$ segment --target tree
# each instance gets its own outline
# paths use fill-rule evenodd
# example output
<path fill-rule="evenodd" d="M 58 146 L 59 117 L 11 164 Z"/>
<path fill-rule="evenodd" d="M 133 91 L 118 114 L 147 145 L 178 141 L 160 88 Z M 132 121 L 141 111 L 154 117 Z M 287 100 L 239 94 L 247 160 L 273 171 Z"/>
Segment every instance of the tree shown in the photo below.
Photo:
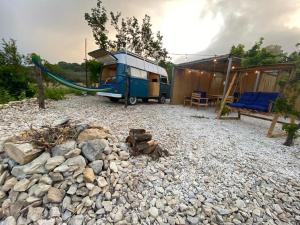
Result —
<path fill-rule="evenodd" d="M 92 29 L 93 35 L 97 45 L 101 48 L 106 50 L 109 46 L 109 42 L 107 34 L 108 32 L 106 28 L 106 25 L 108 21 L 107 10 L 102 6 L 102 2 L 103 1 L 99 0 L 97 2 L 97 7 L 91 9 L 91 14 L 87 13 L 85 13 L 85 19 L 88 23 L 88 24 Z"/>
<path fill-rule="evenodd" d="M 151 19 L 149 15 L 145 15 L 140 26 L 137 18 L 133 17 L 126 18 L 122 18 L 120 12 L 115 13 L 110 11 L 110 24 L 116 33 L 114 38 L 110 39 L 108 33 L 107 24 L 109 20 L 106 9 L 102 5 L 101 0 L 98 0 L 96 8 L 92 8 L 91 13 L 86 13 L 85 18 L 89 26 L 91 26 L 96 43 L 101 48 L 111 51 L 115 51 L 122 50 L 126 49 L 132 52 L 143 56 L 147 58 L 151 58 L 157 61 L 166 61 L 168 58 L 168 54 L 167 50 L 163 46 L 163 37 L 159 31 L 155 36 L 152 29 Z"/>
<path fill-rule="evenodd" d="M 16 100 L 21 99 L 25 97 L 31 97 L 35 94 L 30 90 L 28 77 L 29 69 L 24 66 L 23 63 L 25 57 L 18 52 L 16 42 L 15 40 L 11 39 L 7 42 L 3 38 L 0 49 L 0 90 L 1 94 L 0 98 L 1 104 L 11 100 Z"/>
<path fill-rule="evenodd" d="M 96 84 L 95 83 L 99 82 L 99 77 L 102 65 L 101 63 L 95 60 L 89 60 L 87 63 L 88 69 L 90 73 L 90 79 L 91 83 L 92 83 Z"/>
<path fill-rule="evenodd" d="M 265 38 L 260 38 L 249 50 L 245 51 L 245 46 L 242 44 L 238 44 L 237 46 L 233 45 L 231 49 L 231 54 L 234 56 L 241 57 L 242 59 L 242 66 L 245 67 L 261 65 L 272 64 L 284 62 L 286 61 L 286 53 L 284 53 L 279 45 L 271 45 L 264 47 L 262 47 L 264 39 Z"/>
<path fill-rule="evenodd" d="M 300 111 L 299 107 L 297 108 L 296 102 L 300 95 L 300 51 L 296 52 L 291 53 L 289 57 L 290 60 L 295 63 L 296 67 L 294 74 L 291 78 L 286 77 L 279 81 L 279 86 L 280 84 L 282 94 L 280 98 L 276 100 L 275 105 L 275 111 L 286 116 L 293 116 L 299 120 L 300 120 Z M 293 145 L 295 140 L 298 136 L 298 132 L 300 129 L 300 122 L 297 124 L 289 124 L 287 123 L 283 125 L 282 129 L 287 132 L 287 137 L 283 145 L 289 146 Z M 300 45 L 296 44 L 296 48 Z"/>

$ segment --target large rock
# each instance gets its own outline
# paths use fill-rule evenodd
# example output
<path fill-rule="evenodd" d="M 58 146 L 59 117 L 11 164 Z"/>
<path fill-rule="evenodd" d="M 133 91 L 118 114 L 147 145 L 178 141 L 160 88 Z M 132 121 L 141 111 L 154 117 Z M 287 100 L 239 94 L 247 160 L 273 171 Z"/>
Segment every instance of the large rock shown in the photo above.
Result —
<path fill-rule="evenodd" d="M 58 145 L 57 145 L 51 149 L 52 156 L 63 156 L 72 150 L 74 150 L 76 148 L 77 144 L 75 141 L 71 140 L 69 141 L 68 141 L 62 144 Z"/>
<path fill-rule="evenodd" d="M 63 163 L 65 160 L 64 156 L 55 156 L 53 157 L 48 159 L 45 165 L 45 168 L 48 170 L 52 170 L 56 167 Z"/>
<path fill-rule="evenodd" d="M 47 197 L 49 202 L 54 203 L 58 203 L 62 202 L 62 201 L 64 197 L 63 193 L 57 188 L 53 187 L 50 187 L 48 191 L 48 193 Z"/>
<path fill-rule="evenodd" d="M 86 164 L 85 160 L 81 155 L 71 158 L 67 159 L 66 161 L 59 166 L 54 169 L 54 172 L 61 172 L 74 171 L 78 169 L 82 169 L 85 168 Z"/>
<path fill-rule="evenodd" d="M 95 179 L 95 176 L 92 168 L 85 168 L 84 172 L 83 170 L 84 181 L 88 183 L 93 183 Z"/>
<path fill-rule="evenodd" d="M 84 141 L 98 139 L 104 139 L 108 137 L 108 135 L 103 129 L 95 128 L 89 128 L 91 129 L 87 129 L 80 133 L 80 135 L 78 137 L 78 142 L 80 143 Z"/>
<path fill-rule="evenodd" d="M 45 164 L 50 157 L 50 154 L 47 152 L 45 152 L 31 162 L 27 164 L 20 166 L 14 166 L 11 172 L 13 176 L 20 178 L 24 178 L 30 175 L 35 174 L 43 174 L 48 172 L 49 171 L 45 168 Z"/>
<path fill-rule="evenodd" d="M 29 195 L 39 197 L 41 197 L 47 193 L 51 186 L 51 185 L 40 183 L 33 185 L 29 190 Z"/>
<path fill-rule="evenodd" d="M 41 219 L 42 219 L 44 208 L 40 207 L 34 207 L 36 208 L 30 207 L 29 206 L 27 217 L 28 220 L 35 222 Z"/>
<path fill-rule="evenodd" d="M 16 144 L 17 143 L 8 142 L 4 144 L 4 149 L 7 155 L 15 161 L 22 165 L 30 162 L 38 156 L 41 152 L 41 150 L 39 149 L 34 148 L 32 144 L 28 143 Z"/>
<path fill-rule="evenodd" d="M 96 175 L 98 175 L 102 172 L 103 166 L 103 161 L 101 160 L 98 160 L 91 162 L 89 165 L 93 170 Z"/>
<path fill-rule="evenodd" d="M 82 153 L 90 162 L 101 159 L 102 154 L 104 149 L 108 146 L 108 141 L 104 139 L 97 139 L 93 140 L 90 140 L 86 142 L 82 143 L 81 147 L 82 151 Z"/>
<path fill-rule="evenodd" d="M 56 219 L 52 218 L 48 220 L 46 219 L 42 219 L 37 221 L 37 225 L 55 225 L 55 220 Z"/>
<path fill-rule="evenodd" d="M 27 190 L 30 183 L 30 180 L 26 179 L 21 179 L 23 180 L 18 181 L 15 185 L 13 189 L 14 191 L 19 192 L 23 192 Z"/>
<path fill-rule="evenodd" d="M 13 216 L 8 216 L 10 217 L 7 217 L 4 221 L 3 225 L 16 225 L 16 223 L 17 225 L 16 220 Z"/>
<path fill-rule="evenodd" d="M 14 177 L 7 179 L 1 189 L 1 190 L 6 192 L 12 189 L 18 181 L 15 177 Z"/>
<path fill-rule="evenodd" d="M 83 225 L 84 223 L 84 216 L 82 215 L 76 215 L 75 217 L 74 215 L 68 223 L 68 225 Z"/>

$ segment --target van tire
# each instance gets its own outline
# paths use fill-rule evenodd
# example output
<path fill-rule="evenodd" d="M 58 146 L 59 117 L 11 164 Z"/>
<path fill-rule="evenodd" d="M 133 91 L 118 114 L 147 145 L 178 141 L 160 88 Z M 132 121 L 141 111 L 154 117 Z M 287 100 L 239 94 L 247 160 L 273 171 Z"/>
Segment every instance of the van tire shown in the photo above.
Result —
<path fill-rule="evenodd" d="M 111 97 L 109 98 L 111 102 L 115 102 L 115 103 L 119 101 L 119 98 L 115 98 Z"/>
<path fill-rule="evenodd" d="M 160 95 L 158 102 L 161 104 L 165 104 L 166 102 L 166 98 L 163 94 L 161 97 Z"/>
<path fill-rule="evenodd" d="M 129 105 L 133 105 L 137 104 L 137 98 L 136 97 L 132 97 L 132 96 L 128 98 L 128 103 Z"/>

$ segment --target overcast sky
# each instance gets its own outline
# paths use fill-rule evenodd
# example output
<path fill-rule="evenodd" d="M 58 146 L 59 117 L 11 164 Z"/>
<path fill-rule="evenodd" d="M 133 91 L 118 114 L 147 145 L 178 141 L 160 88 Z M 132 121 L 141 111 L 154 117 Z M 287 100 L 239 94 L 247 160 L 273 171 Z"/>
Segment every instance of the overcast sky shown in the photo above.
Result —
<path fill-rule="evenodd" d="M 146 14 L 151 15 L 154 31 L 160 30 L 164 37 L 164 45 L 171 54 L 199 54 L 184 56 L 179 61 L 201 58 L 205 55 L 223 54 L 228 53 L 233 44 L 243 43 L 248 47 L 261 37 L 265 37 L 265 44 L 281 44 L 286 52 L 295 50 L 295 44 L 300 41 L 300 0 L 125 0 L 102 0 L 108 11 L 121 11 L 124 16 L 135 16 L 140 19 Z M 96 49 L 91 30 L 84 19 L 84 13 L 89 11 L 96 4 L 96 0 L 0 0 L 0 38 L 12 38 L 17 40 L 18 47 L 22 53 L 36 52 L 53 63 L 60 61 L 75 62 L 81 62 L 84 57 L 84 38 L 88 39 L 88 51 Z M 171 55 L 175 61 L 177 56 Z"/>

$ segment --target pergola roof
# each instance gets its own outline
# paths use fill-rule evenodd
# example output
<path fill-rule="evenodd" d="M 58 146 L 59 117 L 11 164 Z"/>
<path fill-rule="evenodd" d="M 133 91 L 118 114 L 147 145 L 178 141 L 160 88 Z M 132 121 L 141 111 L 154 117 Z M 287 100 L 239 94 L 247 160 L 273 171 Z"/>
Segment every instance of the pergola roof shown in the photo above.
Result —
<path fill-rule="evenodd" d="M 228 54 L 224 55 L 223 55 L 202 59 L 183 63 L 174 65 L 177 68 L 189 69 L 196 70 L 201 70 L 209 72 L 215 72 L 226 73 L 228 65 L 228 58 L 231 56 Z M 232 64 L 235 68 L 240 67 L 241 63 L 241 59 L 237 57 L 232 57 Z"/>
<path fill-rule="evenodd" d="M 277 64 L 272 64 L 256 66 L 252 66 L 244 68 L 240 67 L 236 69 L 236 71 L 241 72 L 259 71 L 262 72 L 273 70 L 289 71 L 295 68 L 295 64 L 291 63 L 281 63 Z"/>

